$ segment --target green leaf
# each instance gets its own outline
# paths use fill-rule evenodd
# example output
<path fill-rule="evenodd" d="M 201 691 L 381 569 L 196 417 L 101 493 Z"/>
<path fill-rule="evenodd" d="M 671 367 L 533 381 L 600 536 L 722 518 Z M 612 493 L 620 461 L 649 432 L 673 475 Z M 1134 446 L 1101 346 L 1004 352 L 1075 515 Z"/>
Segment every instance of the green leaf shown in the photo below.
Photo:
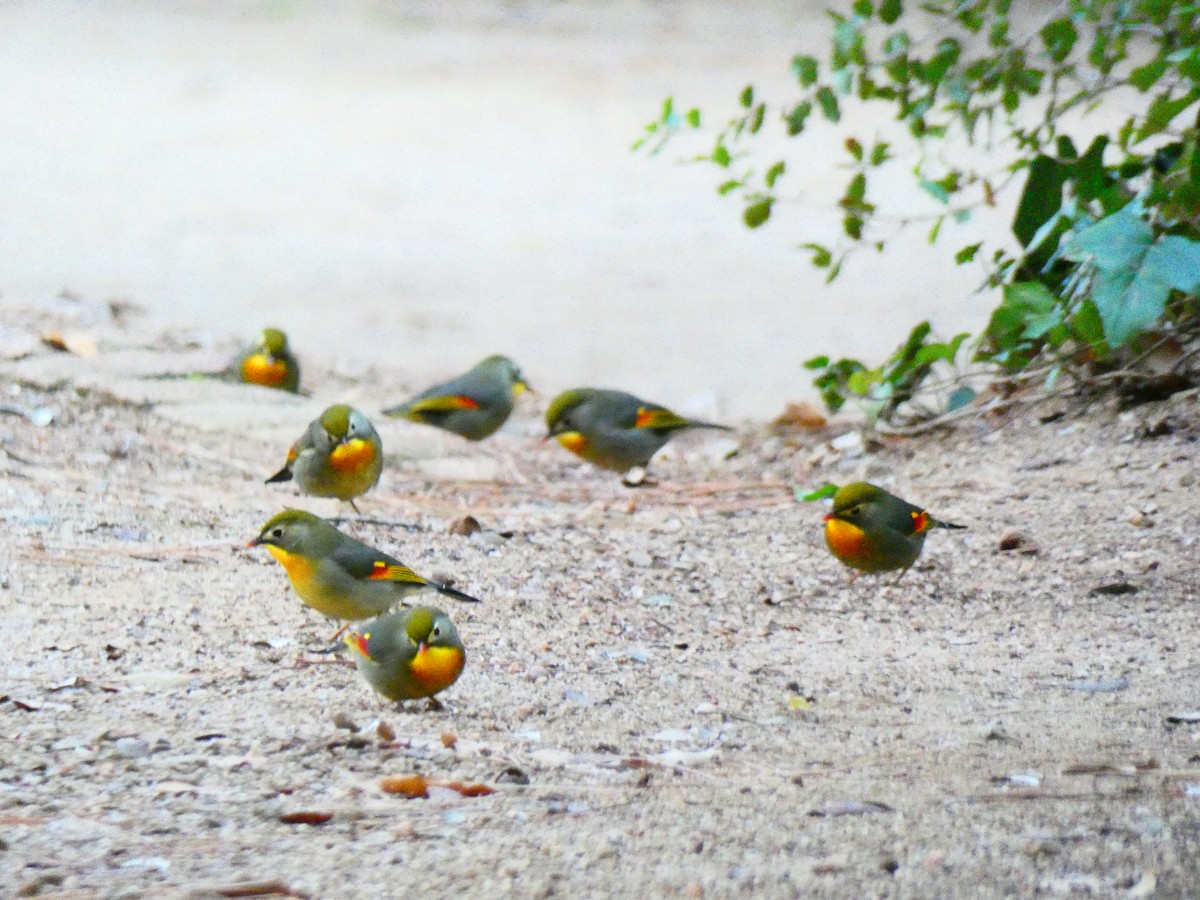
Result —
<path fill-rule="evenodd" d="M 985 332 L 986 337 L 995 352 L 1019 348 L 1030 319 L 1051 314 L 1059 305 L 1059 299 L 1041 282 L 1018 282 L 1004 286 L 1002 293 L 1002 302 L 993 312 Z"/>
<path fill-rule="evenodd" d="M 817 102 L 821 108 L 822 113 L 829 122 L 837 123 L 840 119 L 840 112 L 837 98 L 832 89 L 827 86 L 822 86 L 815 94 Z"/>
<path fill-rule="evenodd" d="M 864 222 L 862 218 L 856 215 L 851 214 L 844 217 L 843 222 L 843 231 L 851 238 L 855 240 L 860 240 L 862 236 L 862 231 Z"/>
<path fill-rule="evenodd" d="M 1076 28 L 1068 18 L 1061 18 L 1050 22 L 1042 28 L 1040 34 L 1048 52 L 1053 60 L 1060 63 L 1069 55 L 1077 38 Z"/>
<path fill-rule="evenodd" d="M 768 188 L 772 188 L 784 173 L 786 169 L 786 163 L 781 160 L 772 165 L 766 173 L 764 180 Z"/>
<path fill-rule="evenodd" d="M 872 148 L 870 156 L 870 164 L 873 166 L 878 166 L 891 158 L 889 151 L 890 145 L 886 142 L 877 142 Z"/>
<path fill-rule="evenodd" d="M 1145 119 L 1134 135 L 1134 144 L 1141 141 L 1164 130 L 1176 116 L 1200 99 L 1200 88 L 1194 88 L 1178 98 L 1171 99 L 1169 90 L 1157 96 L 1152 103 Z"/>
<path fill-rule="evenodd" d="M 1103 154 L 1109 142 L 1108 135 L 1098 135 L 1073 167 L 1074 190 L 1082 201 L 1087 202 L 1097 198 L 1108 187 L 1110 179 L 1103 162 Z"/>
<path fill-rule="evenodd" d="M 721 184 L 717 189 L 719 195 L 724 196 L 743 186 L 743 182 L 736 179 L 731 179 Z"/>
<path fill-rule="evenodd" d="M 855 137 L 848 137 L 844 143 L 846 149 L 855 160 L 861 162 L 864 154 L 863 148 L 860 142 Z"/>
<path fill-rule="evenodd" d="M 854 81 L 854 75 L 852 70 L 848 67 L 834 69 L 830 76 L 830 83 L 837 94 L 846 95 L 850 95 Z"/>
<path fill-rule="evenodd" d="M 748 129 L 751 134 L 755 134 L 761 129 L 765 116 L 765 104 L 759 104 L 751 114 Z"/>
<path fill-rule="evenodd" d="M 938 183 L 921 178 L 918 181 L 920 187 L 943 204 L 949 203 L 949 194 L 944 186 Z"/>
<path fill-rule="evenodd" d="M 1078 340 L 1091 348 L 1101 356 L 1107 355 L 1104 351 L 1107 347 L 1104 337 L 1103 323 L 1096 308 L 1094 303 L 1089 300 L 1084 302 L 1068 323 L 1070 332 Z"/>
<path fill-rule="evenodd" d="M 1200 287 L 1200 242 L 1179 235 L 1169 235 L 1156 241 L 1153 229 L 1130 204 L 1079 233 L 1069 241 L 1063 255 L 1068 259 L 1079 262 L 1090 261 L 1097 269 L 1090 294 L 1103 325 L 1105 339 L 1111 347 L 1119 348 L 1156 325 L 1162 317 L 1172 289 L 1194 294 Z"/>
<path fill-rule="evenodd" d="M 1092 261 L 1101 271 L 1130 270 L 1140 264 L 1150 247 L 1154 237 L 1153 228 L 1140 217 L 1131 204 L 1119 211 L 1078 232 L 1067 243 L 1062 253 L 1066 259 L 1077 262 Z"/>
<path fill-rule="evenodd" d="M 882 21 L 886 24 L 890 25 L 899 19 L 903 12 L 901 0 L 883 0 L 879 8 L 879 14 Z"/>
<path fill-rule="evenodd" d="M 1170 285 L 1162 278 L 1160 273 L 1147 270 L 1118 269 L 1099 272 L 1092 284 L 1092 297 L 1104 326 L 1105 338 L 1110 346 L 1118 349 L 1155 324 L 1162 315 L 1170 292 Z"/>
<path fill-rule="evenodd" d="M 744 88 L 740 95 L 740 102 L 743 107 L 748 109 L 754 104 L 754 89 L 752 85 Z"/>
<path fill-rule="evenodd" d="M 971 403 L 976 398 L 976 394 L 975 390 L 967 386 L 963 386 L 958 388 L 951 393 L 947 400 L 946 407 L 946 412 L 953 412 L 965 407 Z"/>
<path fill-rule="evenodd" d="M 802 489 L 798 487 L 794 487 L 794 495 L 798 501 L 807 502 L 819 501 L 833 496 L 839 488 L 837 484 L 827 483 L 821 487 L 808 493 L 801 493 Z"/>
<path fill-rule="evenodd" d="M 822 369 L 828 366 L 830 361 L 828 356 L 820 356 L 814 357 L 801 364 L 806 368 L 811 370 L 818 369 Z"/>
<path fill-rule="evenodd" d="M 879 370 L 868 370 L 864 368 L 853 372 L 846 380 L 846 388 L 852 393 L 861 397 L 869 396 L 872 386 L 879 381 Z"/>
<path fill-rule="evenodd" d="M 852 7 L 855 14 L 865 19 L 871 17 L 873 13 L 873 7 L 870 0 L 855 0 Z"/>
<path fill-rule="evenodd" d="M 701 124 L 701 111 L 697 108 L 691 108 L 686 114 L 685 119 L 692 128 L 699 128 Z"/>
<path fill-rule="evenodd" d="M 907 33 L 903 31 L 898 31 L 887 38 L 884 43 L 883 48 L 884 53 L 890 57 L 897 57 L 902 56 L 910 49 L 911 43 L 910 39 Z"/>
<path fill-rule="evenodd" d="M 713 152 L 710 158 L 712 162 L 726 169 L 731 164 L 731 156 L 724 144 L 718 143 L 714 148 Z"/>
<path fill-rule="evenodd" d="M 1146 92 L 1157 82 L 1168 69 L 1168 62 L 1164 57 L 1159 56 L 1144 65 L 1134 69 L 1129 76 L 1128 81 L 1140 91 Z"/>
<path fill-rule="evenodd" d="M 787 125 L 787 131 L 790 136 L 798 135 L 803 129 L 806 120 L 813 110 L 813 104 L 806 100 L 798 104 L 790 113 L 785 116 L 785 121 Z"/>
<path fill-rule="evenodd" d="M 1169 235 L 1161 238 L 1148 253 L 1145 265 L 1161 271 L 1171 287 L 1185 293 L 1196 294 L 1200 289 L 1200 242 L 1186 237 L 1175 235 Z"/>
<path fill-rule="evenodd" d="M 748 228 L 755 229 L 764 224 L 770 217 L 774 198 L 764 198 L 748 205 L 743 211 L 743 221 Z"/>
<path fill-rule="evenodd" d="M 1022 246 L 1028 247 L 1038 229 L 1058 211 L 1062 204 L 1062 190 L 1069 176 L 1069 170 L 1050 157 L 1040 153 L 1029 166 L 1029 174 L 1013 221 L 1012 230 Z"/>
<path fill-rule="evenodd" d="M 955 254 L 955 260 L 956 264 L 961 265 L 973 261 L 978 252 L 982 246 L 982 241 L 974 244 L 964 247 Z"/>
<path fill-rule="evenodd" d="M 865 196 L 866 186 L 866 178 L 864 173 L 860 172 L 854 175 L 848 184 L 845 195 L 841 202 L 842 206 L 855 207 L 860 205 Z"/>
<path fill-rule="evenodd" d="M 801 249 L 805 249 L 811 251 L 812 257 L 810 261 L 813 266 L 820 268 L 825 268 L 829 267 L 832 261 L 832 252 L 827 248 L 815 243 L 806 243 L 801 245 Z"/>
<path fill-rule="evenodd" d="M 791 68 L 798 79 L 802 87 L 809 87 L 817 81 L 819 69 L 817 60 L 813 56 L 797 55 L 792 59 Z"/>

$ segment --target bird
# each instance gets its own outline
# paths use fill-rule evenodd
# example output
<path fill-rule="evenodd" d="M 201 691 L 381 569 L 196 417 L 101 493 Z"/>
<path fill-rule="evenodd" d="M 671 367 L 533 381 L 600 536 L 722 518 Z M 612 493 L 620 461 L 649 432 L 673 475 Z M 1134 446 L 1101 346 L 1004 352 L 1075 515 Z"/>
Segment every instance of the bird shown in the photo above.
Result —
<path fill-rule="evenodd" d="M 463 602 L 480 602 L 476 598 L 442 583 L 423 578 L 398 560 L 343 533 L 330 522 L 304 510 L 286 509 L 272 517 L 263 527 L 259 535 L 248 543 L 248 547 L 264 546 L 283 567 L 293 588 L 305 604 L 323 614 L 337 619 L 354 621 L 384 614 L 405 598 L 421 591 L 431 590 Z"/>
<path fill-rule="evenodd" d="M 474 441 L 480 441 L 497 431 L 506 422 L 514 407 L 515 399 L 529 387 L 516 364 L 506 356 L 493 354 L 459 377 L 429 388 L 407 402 L 385 409 L 385 415 L 434 426 Z"/>
<path fill-rule="evenodd" d="M 251 383 L 295 393 L 299 392 L 300 374 L 299 363 L 290 350 L 286 334 L 281 330 L 274 328 L 265 328 L 257 342 L 246 349 L 230 364 L 229 373 L 245 383 Z"/>
<path fill-rule="evenodd" d="M 345 635 L 344 642 L 351 652 L 358 670 L 375 691 L 392 701 L 431 697 L 452 685 L 458 679 L 465 665 L 465 651 L 455 626 L 444 611 L 430 606 L 418 606 L 382 616 Z"/>
<path fill-rule="evenodd" d="M 929 512 L 902 499 L 871 483 L 857 482 L 841 486 L 834 495 L 831 512 L 823 517 L 825 538 L 829 549 L 842 563 L 860 572 L 876 573 L 900 570 L 897 582 L 921 554 L 927 534 L 932 528 L 961 529 L 967 527 L 936 519 Z"/>
<path fill-rule="evenodd" d="M 344 403 L 329 407 L 309 425 L 306 432 L 290 447 L 284 467 L 267 479 L 265 483 L 277 483 L 295 480 L 302 493 L 313 496 L 336 498 L 348 502 L 358 512 L 354 499 L 370 490 L 378 483 L 383 467 L 383 452 L 381 438 L 364 414 Z"/>
<path fill-rule="evenodd" d="M 577 388 L 565 391 L 552 400 L 545 414 L 549 437 L 553 437 L 566 449 L 600 468 L 623 474 L 636 467 L 646 468 L 654 454 L 666 444 L 676 432 L 690 428 L 702 428 L 732 431 L 728 426 L 684 418 L 666 408 L 621 391 L 586 388 Z"/>

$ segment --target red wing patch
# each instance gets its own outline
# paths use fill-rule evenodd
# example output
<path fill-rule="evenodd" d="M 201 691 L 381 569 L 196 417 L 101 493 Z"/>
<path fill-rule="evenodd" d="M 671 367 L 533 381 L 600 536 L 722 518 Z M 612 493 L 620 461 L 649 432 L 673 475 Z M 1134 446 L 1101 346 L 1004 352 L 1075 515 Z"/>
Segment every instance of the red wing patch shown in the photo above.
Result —
<path fill-rule="evenodd" d="M 638 409 L 634 424 L 635 428 L 680 428 L 686 425 L 687 421 L 669 410 L 665 409 L 650 409 L 643 407 Z"/>
<path fill-rule="evenodd" d="M 390 565 L 382 561 L 375 561 L 371 573 L 367 576 L 369 580 L 385 580 L 424 585 L 426 581 L 410 569 L 401 565 Z"/>
<path fill-rule="evenodd" d="M 479 403 L 471 397 L 463 395 L 449 395 L 429 398 L 413 402 L 409 410 L 414 413 L 427 412 L 447 412 L 466 409 L 480 409 Z"/>

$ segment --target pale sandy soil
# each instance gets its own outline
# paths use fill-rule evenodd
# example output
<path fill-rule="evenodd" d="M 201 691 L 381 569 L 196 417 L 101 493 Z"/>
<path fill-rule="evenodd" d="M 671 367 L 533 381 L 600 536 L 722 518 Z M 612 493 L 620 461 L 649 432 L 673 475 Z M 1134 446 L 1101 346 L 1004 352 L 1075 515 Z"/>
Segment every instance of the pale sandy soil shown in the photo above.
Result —
<path fill-rule="evenodd" d="M 762 423 L 808 390 L 799 362 L 818 352 L 879 357 L 923 316 L 947 333 L 979 325 L 988 305 L 967 295 L 980 273 L 952 269 L 918 237 L 827 289 L 795 250 L 799 219 L 832 220 L 840 143 L 833 134 L 789 174 L 788 225 L 750 236 L 713 192 L 713 172 L 629 155 L 628 146 L 668 93 L 721 113 L 747 81 L 783 89 L 790 55 L 822 46 L 821 4 L 767 3 L 94 3 L 0 3 L 0 403 L 46 413 L 0 415 L 0 631 L 8 648 L 0 675 L 0 897 L 225 897 L 251 886 L 312 897 L 463 896 L 1193 897 L 1200 872 L 1200 738 L 1195 395 L 1122 413 L 1050 403 L 865 452 L 826 433 L 775 435 Z M 539 390 L 502 433 L 479 448 L 415 425 L 379 422 L 390 464 L 351 532 L 485 600 L 451 609 L 469 650 L 468 667 L 438 713 L 384 708 L 348 668 L 313 659 L 332 629 L 295 599 L 276 563 L 243 545 L 295 492 L 262 484 L 307 422 L 330 402 L 351 401 L 369 414 L 497 349 L 513 353 Z M 698 436 L 666 451 L 655 467 L 661 486 L 630 492 L 540 440 L 539 412 L 553 391 L 577 383 L 610 384 L 741 426 L 735 443 Z M 795 502 L 792 487 L 877 479 L 970 530 L 932 536 L 923 562 L 897 586 L 847 578 L 821 545 L 819 507 Z M 249 335 L 270 322 L 293 332 L 312 398 L 211 382 L 144 380 L 145 373 L 216 368 Z M 495 787 L 491 797 L 406 800 L 381 793 L 381 777 L 414 773 Z M 97 356 L 53 353 L 36 339 L 52 328 Z M 448 532 L 468 512 L 492 534 L 469 539 Z M 281 817 L 308 812 L 332 816 L 324 825 L 287 824 Z M 1013 529 L 1038 552 L 999 551 Z M 303 501 L 320 515 L 344 515 L 335 502 Z"/>
<path fill-rule="evenodd" d="M 778 435 L 744 426 L 732 445 L 690 440 L 655 463 L 661 485 L 630 492 L 537 438 L 537 400 L 493 440 L 476 447 L 406 423 L 381 422 L 389 463 L 382 483 L 344 527 L 431 575 L 446 575 L 485 602 L 451 609 L 469 651 L 468 667 L 439 712 L 394 710 L 377 703 L 351 670 L 312 655 L 331 627 L 297 601 L 274 561 L 243 546 L 271 513 L 298 500 L 289 488 L 262 484 L 310 416 L 337 396 L 379 411 L 378 389 L 311 369 L 312 399 L 214 382 L 140 380 L 137 374 L 212 360 L 203 350 L 171 355 L 137 348 L 164 341 L 136 311 L 115 324 L 100 303 L 10 304 L 0 338 L 3 402 L 54 413 L 48 426 L 0 415 L 3 529 L 0 632 L 8 651 L 0 679 L 0 895 L 75 897 L 225 896 L 248 885 L 306 897 L 465 896 L 1193 897 L 1200 864 L 1196 474 L 1197 398 L 1193 395 L 1119 414 L 1105 406 L 1042 423 L 1054 403 L 871 450 L 830 446 L 828 434 Z M 820 507 L 796 502 L 791 489 L 865 475 L 971 528 L 932 536 L 922 562 L 896 586 L 848 578 L 820 544 Z M 381 777 L 412 774 L 495 787 L 495 795 L 467 800 L 443 788 L 424 801 L 384 795 Z M 33 337 L 52 327 L 93 337 L 103 352 L 87 359 L 36 347 Z M 448 533 L 449 523 L 469 512 L 494 534 L 469 539 Z M 999 552 L 1000 537 L 1015 528 L 1038 552 Z M 332 816 L 323 826 L 284 822 L 294 812 Z M 342 513 L 333 501 L 304 501 L 322 515 Z M 387 369 L 381 376 L 401 384 L 411 372 Z"/>

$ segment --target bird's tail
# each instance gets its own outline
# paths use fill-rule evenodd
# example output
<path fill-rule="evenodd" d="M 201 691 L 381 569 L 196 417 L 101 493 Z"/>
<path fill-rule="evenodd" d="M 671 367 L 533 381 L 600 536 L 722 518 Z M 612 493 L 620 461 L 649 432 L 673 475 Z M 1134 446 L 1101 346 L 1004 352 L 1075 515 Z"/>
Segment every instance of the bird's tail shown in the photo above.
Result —
<path fill-rule="evenodd" d="M 937 528 L 956 530 L 965 530 L 967 526 L 957 524 L 935 519 L 933 522 L 933 526 Z"/>
<path fill-rule="evenodd" d="M 266 479 L 265 483 L 278 483 L 292 480 L 293 476 L 291 468 L 285 465 L 281 470 L 267 479 Z"/>
<path fill-rule="evenodd" d="M 427 581 L 428 586 L 433 588 L 439 593 L 461 602 L 467 602 L 476 603 L 481 602 L 479 599 L 442 583 Z"/>

